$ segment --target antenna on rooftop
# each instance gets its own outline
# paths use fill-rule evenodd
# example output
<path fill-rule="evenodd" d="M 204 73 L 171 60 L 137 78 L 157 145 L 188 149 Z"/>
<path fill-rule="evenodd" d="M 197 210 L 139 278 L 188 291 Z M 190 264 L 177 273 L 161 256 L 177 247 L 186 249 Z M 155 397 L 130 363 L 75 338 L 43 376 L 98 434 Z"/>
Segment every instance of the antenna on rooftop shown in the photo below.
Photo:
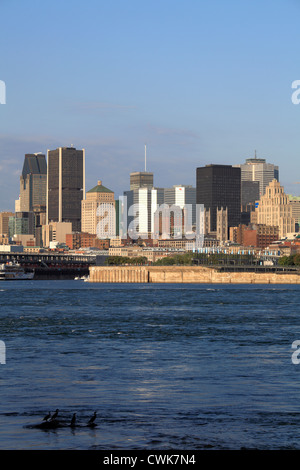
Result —
<path fill-rule="evenodd" d="M 145 173 L 147 171 L 146 168 L 146 143 L 145 146 Z"/>
<path fill-rule="evenodd" d="M 255 160 L 257 158 L 257 154 L 255 149 Z"/>

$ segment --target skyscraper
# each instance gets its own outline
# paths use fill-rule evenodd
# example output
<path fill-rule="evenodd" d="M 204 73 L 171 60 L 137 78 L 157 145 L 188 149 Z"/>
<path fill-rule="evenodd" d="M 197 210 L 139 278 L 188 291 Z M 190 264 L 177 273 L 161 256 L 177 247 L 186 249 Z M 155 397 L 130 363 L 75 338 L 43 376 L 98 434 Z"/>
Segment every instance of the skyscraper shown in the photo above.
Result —
<path fill-rule="evenodd" d="M 52 221 L 57 222 L 72 222 L 72 230 L 80 232 L 81 228 L 81 202 L 85 197 L 85 149 L 79 150 L 73 147 L 60 147 L 55 150 L 48 150 L 47 192 L 47 223 Z"/>
<path fill-rule="evenodd" d="M 275 179 L 267 186 L 265 194 L 261 198 L 255 210 L 255 215 L 256 223 L 261 224 L 279 227 L 279 234 L 280 238 L 284 237 L 287 233 L 291 233 L 295 231 L 295 219 L 293 216 L 292 204 L 290 203 L 289 196 L 284 193 L 284 189 L 276 179 Z"/>
<path fill-rule="evenodd" d="M 97 234 L 99 238 L 108 238 L 116 235 L 116 220 L 115 207 L 114 192 L 102 185 L 102 181 L 100 179 L 97 185 L 85 193 L 87 198 L 82 201 L 82 223 L 81 228 L 82 232 L 93 234 Z"/>
<path fill-rule="evenodd" d="M 247 158 L 244 164 L 234 165 L 232 166 L 241 168 L 241 181 L 259 181 L 259 197 L 264 196 L 266 188 L 271 181 L 275 179 L 279 182 L 279 167 L 274 165 L 275 164 L 266 163 L 266 160 L 262 158 L 256 158 L 256 155 L 255 158 Z"/>
<path fill-rule="evenodd" d="M 153 173 L 144 171 L 145 172 L 134 172 L 130 173 L 130 190 L 134 190 L 142 188 L 152 188 L 153 186 Z"/>
<path fill-rule="evenodd" d="M 46 208 L 46 197 L 47 175 L 47 167 L 45 155 L 40 153 L 36 153 L 34 154 L 25 154 L 25 156 L 22 173 L 20 177 L 20 211 L 27 212 L 31 212 L 36 206 Z"/>
<path fill-rule="evenodd" d="M 189 185 L 175 185 L 171 188 L 164 188 L 164 204 L 179 206 L 183 210 L 187 205 L 191 209 L 188 213 L 190 218 L 189 223 L 190 225 L 194 225 L 196 222 L 196 188 Z"/>
<path fill-rule="evenodd" d="M 240 223 L 241 213 L 241 169 L 228 165 L 217 165 L 211 164 L 196 169 L 196 200 L 197 204 L 203 204 L 206 210 L 210 210 L 210 223 L 211 231 L 215 232 L 217 229 L 217 210 L 223 208 L 225 211 L 227 207 L 228 227 L 236 226 Z"/>

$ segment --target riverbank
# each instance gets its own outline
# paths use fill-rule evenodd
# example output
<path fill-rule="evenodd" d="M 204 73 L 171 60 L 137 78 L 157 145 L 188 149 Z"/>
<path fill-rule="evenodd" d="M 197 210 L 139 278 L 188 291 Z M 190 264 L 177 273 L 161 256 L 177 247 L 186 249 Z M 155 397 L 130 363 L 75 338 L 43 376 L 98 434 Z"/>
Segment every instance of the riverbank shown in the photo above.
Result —
<path fill-rule="evenodd" d="M 89 282 L 102 283 L 207 283 L 228 284 L 232 283 L 237 284 L 300 284 L 300 275 L 294 273 L 288 274 L 284 272 L 249 272 L 245 271 L 241 272 L 228 272 L 201 266 L 110 266 L 106 267 L 102 266 L 92 266 L 89 271 Z"/>

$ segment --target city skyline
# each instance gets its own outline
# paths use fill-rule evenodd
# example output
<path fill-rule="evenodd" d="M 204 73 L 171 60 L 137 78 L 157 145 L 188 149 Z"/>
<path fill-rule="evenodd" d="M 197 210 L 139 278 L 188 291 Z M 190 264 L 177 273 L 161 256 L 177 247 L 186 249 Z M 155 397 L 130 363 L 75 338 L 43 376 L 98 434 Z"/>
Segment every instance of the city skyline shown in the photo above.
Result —
<path fill-rule="evenodd" d="M 0 104 L 0 183 L 0 210 L 12 210 L 14 201 L 18 194 L 18 180 L 24 154 L 40 152 L 46 155 L 47 149 L 73 145 L 77 148 L 85 148 L 87 157 L 86 186 L 92 188 L 98 179 L 106 181 L 119 197 L 128 186 L 128 173 L 144 170 L 144 145 L 147 144 L 147 170 L 156 174 L 156 187 L 170 187 L 174 184 L 196 185 L 194 168 L 212 163 L 236 165 L 256 155 L 281 167 L 281 182 L 288 193 L 299 195 L 298 176 L 300 172 L 299 141 L 300 107 L 292 103 L 292 83 L 300 78 L 294 45 L 300 35 L 297 20 L 300 9 L 299 3 L 293 0 L 257 2 L 218 1 L 213 4 L 199 0 L 153 2 L 146 4 L 133 0 L 126 4 L 116 0 L 108 4 L 91 0 L 83 5 L 80 1 L 73 1 L 71 12 L 68 3 L 26 1 L 17 1 L 1 2 L 0 9 L 4 21 L 0 33 L 1 42 L 6 45 L 2 52 L 0 79 L 6 83 L 6 104 Z M 3 200 L 6 193 L 9 202 Z"/>

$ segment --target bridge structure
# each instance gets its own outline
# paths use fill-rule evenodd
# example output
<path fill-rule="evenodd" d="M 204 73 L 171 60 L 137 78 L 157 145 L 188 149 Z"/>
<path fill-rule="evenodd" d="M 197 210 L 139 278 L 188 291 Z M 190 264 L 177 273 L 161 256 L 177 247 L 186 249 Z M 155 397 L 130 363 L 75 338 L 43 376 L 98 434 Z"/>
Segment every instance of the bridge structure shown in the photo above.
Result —
<path fill-rule="evenodd" d="M 45 252 L 35 253 L 13 252 L 0 252 L 0 264 L 4 263 L 14 262 L 19 264 L 27 271 L 34 270 L 35 274 L 34 279 L 72 278 L 89 274 L 89 268 L 92 266 L 100 266 L 105 264 L 105 260 L 108 254 L 103 253 L 99 254 L 99 252 L 82 254 L 73 253 Z"/>

